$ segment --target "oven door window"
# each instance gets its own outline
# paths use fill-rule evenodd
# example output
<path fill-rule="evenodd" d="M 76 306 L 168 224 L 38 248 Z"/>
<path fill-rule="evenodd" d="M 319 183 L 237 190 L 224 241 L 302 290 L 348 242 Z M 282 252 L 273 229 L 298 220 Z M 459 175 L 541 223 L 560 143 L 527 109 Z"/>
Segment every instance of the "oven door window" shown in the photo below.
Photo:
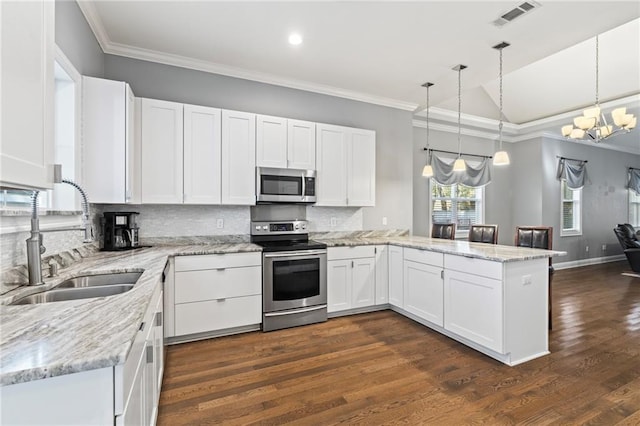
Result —
<path fill-rule="evenodd" d="M 285 195 L 302 196 L 302 177 L 286 176 L 262 175 L 261 178 L 261 191 L 262 195 Z"/>
<path fill-rule="evenodd" d="M 273 301 L 283 301 L 296 300 L 320 295 L 320 260 L 316 258 L 312 259 L 277 261 L 273 261 Z"/>

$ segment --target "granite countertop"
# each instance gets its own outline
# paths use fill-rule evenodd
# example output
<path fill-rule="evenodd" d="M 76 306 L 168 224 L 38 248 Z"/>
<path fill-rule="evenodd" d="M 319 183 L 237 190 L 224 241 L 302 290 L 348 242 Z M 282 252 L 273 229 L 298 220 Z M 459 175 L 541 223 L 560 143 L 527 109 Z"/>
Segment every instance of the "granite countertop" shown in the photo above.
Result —
<path fill-rule="evenodd" d="M 261 252 L 261 247 L 239 239 L 226 242 L 202 237 L 156 241 L 153 247 L 121 252 L 104 252 L 90 253 L 63 269 L 58 277 L 45 279 L 44 286 L 14 288 L 5 285 L 7 292 L 0 296 L 0 386 L 7 385 L 122 364 L 126 359 L 152 295 L 159 284 L 167 259 L 172 256 L 217 254 L 243 252 Z M 436 239 L 406 235 L 406 231 L 398 234 L 380 232 L 359 232 L 348 235 L 324 234 L 311 235 L 313 239 L 326 243 L 330 247 L 382 244 L 389 244 L 502 262 L 561 256 L 564 252 Z M 99 298 L 29 305 L 6 306 L 18 298 L 54 287 L 64 280 L 77 276 L 116 272 L 137 272 L 144 271 L 134 288 L 123 294 Z"/>
<path fill-rule="evenodd" d="M 121 252 L 100 252 L 89 256 L 65 269 L 58 277 L 45 279 L 45 285 L 34 287 L 21 287 L 0 296 L 0 322 L 2 330 L 0 337 L 0 386 L 8 385 L 121 364 L 125 361 L 152 296 L 159 283 L 168 257 L 182 255 L 216 254 L 238 252 L 261 252 L 261 247 L 248 243 L 223 243 L 219 244 L 168 245 Z M 29 305 L 5 306 L 18 298 L 54 287 L 66 279 L 77 276 L 116 272 L 137 272 L 144 271 L 135 286 L 129 291 L 120 295 L 80 300 Z"/>
<path fill-rule="evenodd" d="M 317 237 L 313 239 L 326 243 L 330 247 L 368 245 L 389 244 L 412 248 L 421 249 L 473 258 L 476 258 L 500 262 L 511 262 L 567 255 L 566 252 L 501 245 L 497 245 L 481 243 L 471 243 L 466 241 L 438 239 L 416 236 L 387 236 L 383 237 L 367 236 L 360 237 L 327 238 Z"/>

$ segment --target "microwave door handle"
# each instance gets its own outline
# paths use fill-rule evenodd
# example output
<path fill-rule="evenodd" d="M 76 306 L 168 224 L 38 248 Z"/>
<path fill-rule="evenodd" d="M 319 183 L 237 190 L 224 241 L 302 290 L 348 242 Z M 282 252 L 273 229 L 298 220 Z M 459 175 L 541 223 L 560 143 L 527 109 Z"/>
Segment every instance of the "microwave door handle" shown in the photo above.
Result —
<path fill-rule="evenodd" d="M 302 185 L 301 202 L 305 200 L 306 192 L 306 180 L 304 174 L 304 172 L 300 172 L 301 177 Z"/>

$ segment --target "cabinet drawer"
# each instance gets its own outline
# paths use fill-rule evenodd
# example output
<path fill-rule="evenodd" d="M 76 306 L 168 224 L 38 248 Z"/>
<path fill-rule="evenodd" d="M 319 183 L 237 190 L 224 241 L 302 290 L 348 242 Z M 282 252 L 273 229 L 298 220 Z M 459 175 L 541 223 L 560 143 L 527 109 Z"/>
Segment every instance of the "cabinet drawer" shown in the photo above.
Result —
<path fill-rule="evenodd" d="M 176 336 L 220 330 L 235 327 L 257 324 L 261 323 L 262 311 L 262 297 L 259 295 L 231 298 L 219 301 L 215 300 L 175 305 L 175 326 Z"/>
<path fill-rule="evenodd" d="M 175 277 L 175 303 L 195 302 L 207 300 L 254 295 L 261 295 L 261 289 L 262 269 L 259 265 L 250 267 L 232 268 L 223 268 L 215 270 L 176 272 Z"/>
<path fill-rule="evenodd" d="M 483 276 L 499 280 L 502 280 L 502 263 L 483 259 L 471 258 L 460 256 L 446 254 L 444 258 L 445 266 L 446 269 L 454 270 L 476 275 Z"/>
<path fill-rule="evenodd" d="M 176 272 L 187 271 L 212 269 L 228 267 L 236 267 L 261 265 L 262 261 L 262 252 L 251 252 L 249 253 L 237 253 L 187 256 L 176 256 L 175 261 L 175 268 Z"/>
<path fill-rule="evenodd" d="M 365 246 L 335 247 L 329 247 L 327 251 L 327 260 L 337 260 L 350 259 L 371 257 L 375 257 L 375 245 L 367 245 Z"/>
<path fill-rule="evenodd" d="M 443 267 L 443 255 L 444 254 L 425 250 L 421 250 L 412 248 L 404 248 L 404 259 L 415 262 L 439 267 Z"/>

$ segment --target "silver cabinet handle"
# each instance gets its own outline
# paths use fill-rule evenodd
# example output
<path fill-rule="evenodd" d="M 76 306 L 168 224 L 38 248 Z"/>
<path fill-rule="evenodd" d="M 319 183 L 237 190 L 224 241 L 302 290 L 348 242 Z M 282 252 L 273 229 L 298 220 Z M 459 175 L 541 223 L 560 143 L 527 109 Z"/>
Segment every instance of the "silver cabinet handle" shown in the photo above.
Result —
<path fill-rule="evenodd" d="M 146 347 L 146 360 L 147 364 L 153 363 L 154 355 L 154 349 L 152 345 L 150 345 Z"/>
<path fill-rule="evenodd" d="M 155 325 L 155 326 L 159 326 L 158 327 L 163 325 L 163 313 L 161 312 L 156 312 Z"/>
<path fill-rule="evenodd" d="M 225 302 L 226 300 L 226 298 L 220 298 L 215 300 L 218 302 Z"/>
<path fill-rule="evenodd" d="M 226 270 L 226 267 L 222 267 L 220 268 L 216 268 L 216 271 L 222 271 Z"/>

